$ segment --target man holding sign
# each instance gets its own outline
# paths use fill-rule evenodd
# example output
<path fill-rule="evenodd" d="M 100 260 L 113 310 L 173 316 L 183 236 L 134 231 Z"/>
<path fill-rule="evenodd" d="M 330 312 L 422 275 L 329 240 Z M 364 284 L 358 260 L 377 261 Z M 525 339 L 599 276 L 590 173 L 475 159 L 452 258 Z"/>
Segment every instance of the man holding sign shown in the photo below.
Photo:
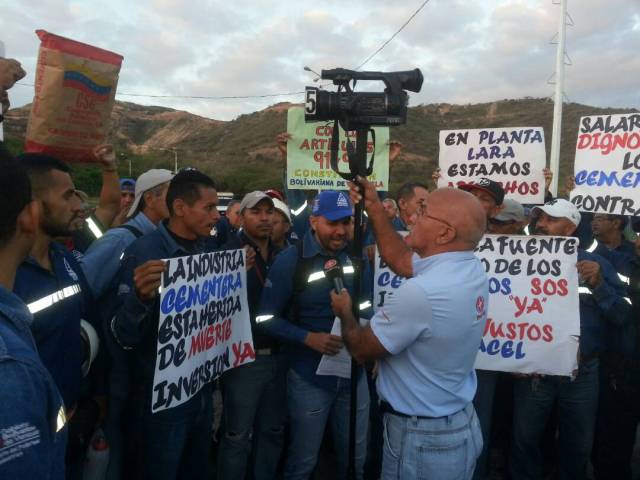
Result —
<path fill-rule="evenodd" d="M 111 322 L 111 330 L 122 347 L 130 351 L 131 367 L 131 411 L 134 422 L 129 433 L 136 448 L 135 464 L 131 468 L 137 478 L 171 479 L 180 478 L 207 478 L 209 440 L 212 422 L 212 395 L 211 382 L 205 385 L 187 401 L 174 407 L 151 413 L 154 406 L 154 379 L 159 332 L 160 302 L 158 292 L 166 268 L 164 260 L 204 252 L 203 238 L 207 236 L 219 218 L 216 207 L 218 200 L 214 184 L 208 176 L 195 170 L 185 170 L 178 173 L 170 183 L 166 198 L 170 216 L 168 221 L 160 223 L 156 231 L 138 239 L 125 251 L 118 294 L 121 307 Z M 177 353 L 174 362 L 180 361 Z"/>
<path fill-rule="evenodd" d="M 587 465 L 592 447 L 598 400 L 599 378 L 599 354 L 604 351 L 607 323 L 619 324 L 627 318 L 630 306 L 624 298 L 624 287 L 619 281 L 612 266 L 603 258 L 579 249 L 577 267 L 580 280 L 580 346 L 578 363 L 579 367 L 573 378 L 566 377 L 534 375 L 516 380 L 514 396 L 514 435 L 510 462 L 511 474 L 514 480 L 540 478 L 542 465 L 539 446 L 544 429 L 556 401 L 559 411 L 559 457 L 560 479 L 577 480 L 585 478 Z M 536 219 L 535 235 L 572 236 L 580 222 L 581 216 L 574 204 L 564 199 L 555 199 L 542 206 L 534 208 L 533 214 Z"/>

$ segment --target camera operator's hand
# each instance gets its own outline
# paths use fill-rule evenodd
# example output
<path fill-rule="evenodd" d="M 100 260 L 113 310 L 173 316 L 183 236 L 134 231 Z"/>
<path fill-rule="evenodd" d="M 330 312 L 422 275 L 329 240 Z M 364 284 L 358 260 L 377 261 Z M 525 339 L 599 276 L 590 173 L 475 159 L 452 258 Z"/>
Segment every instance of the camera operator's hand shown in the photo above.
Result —
<path fill-rule="evenodd" d="M 305 338 L 304 344 L 310 348 L 322 354 L 333 356 L 338 354 L 343 344 L 341 337 L 325 333 L 317 332 L 309 332 Z"/>
<path fill-rule="evenodd" d="M 162 275 L 166 268 L 165 262 L 161 260 L 150 260 L 134 269 L 134 284 L 136 293 L 139 299 L 144 302 L 147 302 L 153 299 L 158 293 L 158 288 L 160 287 Z"/>
<path fill-rule="evenodd" d="M 398 141 L 394 140 L 390 140 L 388 143 L 389 147 L 389 161 L 392 162 L 398 157 L 402 150 L 404 146 L 403 144 Z"/>
<path fill-rule="evenodd" d="M 359 175 L 357 179 L 358 183 L 348 182 L 350 197 L 355 206 L 364 196 L 365 209 L 369 209 L 378 203 L 381 209 L 382 205 L 380 201 L 374 185 Z"/>
<path fill-rule="evenodd" d="M 291 138 L 291 134 L 287 132 L 282 132 L 276 136 L 276 140 L 279 152 L 285 161 L 287 157 L 287 143 Z"/>

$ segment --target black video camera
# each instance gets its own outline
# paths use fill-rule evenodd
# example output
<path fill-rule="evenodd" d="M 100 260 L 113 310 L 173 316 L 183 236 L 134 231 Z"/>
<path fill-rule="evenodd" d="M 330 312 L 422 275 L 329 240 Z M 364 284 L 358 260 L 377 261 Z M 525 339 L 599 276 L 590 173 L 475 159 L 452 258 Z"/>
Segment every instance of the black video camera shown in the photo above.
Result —
<path fill-rule="evenodd" d="M 322 70 L 321 79 L 332 80 L 334 85 L 338 85 L 338 92 L 329 92 L 313 87 L 307 87 L 305 94 L 305 121 L 337 120 L 346 131 L 375 126 L 394 126 L 406 123 L 408 99 L 408 95 L 405 90 L 419 93 L 423 82 L 423 76 L 419 68 L 410 71 L 390 72 L 361 72 L 339 68 L 328 70 Z M 352 80 L 354 88 L 358 80 L 382 80 L 386 86 L 385 92 L 354 92 L 350 84 Z"/>

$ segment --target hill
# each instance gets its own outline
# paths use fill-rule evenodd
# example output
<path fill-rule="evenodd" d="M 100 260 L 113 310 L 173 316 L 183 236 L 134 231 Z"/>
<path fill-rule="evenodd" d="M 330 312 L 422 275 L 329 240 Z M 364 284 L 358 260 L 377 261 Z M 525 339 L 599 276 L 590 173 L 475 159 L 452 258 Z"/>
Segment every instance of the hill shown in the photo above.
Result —
<path fill-rule="evenodd" d="M 119 150 L 132 160 L 132 174 L 135 176 L 152 167 L 173 168 L 173 152 L 167 149 L 177 149 L 179 166 L 194 166 L 210 174 L 223 190 L 230 190 L 239 194 L 256 189 L 281 186 L 284 163 L 278 153 L 274 140 L 277 134 L 286 130 L 286 111 L 292 104 L 280 103 L 260 111 L 240 116 L 232 121 L 219 121 L 163 107 L 143 106 L 127 102 L 116 102 L 112 116 L 112 138 Z M 407 124 L 391 129 L 391 138 L 404 144 L 404 151 L 391 167 L 391 184 L 392 190 L 408 179 L 428 182 L 437 164 L 438 150 L 438 132 L 443 129 L 454 129 L 515 126 L 540 126 L 544 127 L 547 157 L 550 151 L 553 104 L 549 99 L 527 98 L 466 105 L 438 104 L 420 105 L 409 109 Z M 584 115 L 637 112 L 633 109 L 608 109 L 573 103 L 564 104 L 560 175 L 561 183 L 572 170 L 579 118 Z M 24 138 L 30 105 L 8 111 L 5 122 L 5 134 L 10 147 L 18 151 Z M 96 169 L 76 169 L 76 183 L 93 194 L 97 194 L 99 177 Z M 128 161 L 120 164 L 120 175 L 128 176 Z"/>

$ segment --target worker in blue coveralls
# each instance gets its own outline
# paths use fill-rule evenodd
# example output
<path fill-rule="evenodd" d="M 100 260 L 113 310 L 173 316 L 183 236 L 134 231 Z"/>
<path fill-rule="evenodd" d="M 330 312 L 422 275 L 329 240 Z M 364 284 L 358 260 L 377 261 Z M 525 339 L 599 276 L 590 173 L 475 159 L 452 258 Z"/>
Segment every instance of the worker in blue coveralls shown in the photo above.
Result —
<path fill-rule="evenodd" d="M 306 479 L 310 477 L 316 464 L 326 425 L 330 422 L 337 456 L 337 478 L 345 478 L 347 469 L 348 434 L 350 395 L 348 374 L 320 375 L 317 371 L 322 358 L 330 358 L 340 353 L 343 345 L 340 335 L 331 334 L 336 319 L 331 309 L 330 292 L 335 286 L 324 274 L 325 263 L 335 260 L 342 266 L 345 287 L 361 302 L 361 317 L 369 318 L 371 314 L 369 266 L 365 261 L 362 274 L 363 288 L 356 296 L 353 290 L 353 267 L 348 254 L 348 242 L 353 230 L 353 208 L 347 192 L 323 191 L 313 201 L 310 227 L 301 242 L 288 248 L 277 256 L 265 284 L 257 321 L 259 327 L 284 342 L 284 350 L 289 361 L 288 382 L 288 404 L 291 426 L 291 435 L 284 475 L 284 479 Z M 366 450 L 369 398 L 366 379 L 362 368 L 358 368 L 356 455 L 356 478 L 362 478 Z"/>

